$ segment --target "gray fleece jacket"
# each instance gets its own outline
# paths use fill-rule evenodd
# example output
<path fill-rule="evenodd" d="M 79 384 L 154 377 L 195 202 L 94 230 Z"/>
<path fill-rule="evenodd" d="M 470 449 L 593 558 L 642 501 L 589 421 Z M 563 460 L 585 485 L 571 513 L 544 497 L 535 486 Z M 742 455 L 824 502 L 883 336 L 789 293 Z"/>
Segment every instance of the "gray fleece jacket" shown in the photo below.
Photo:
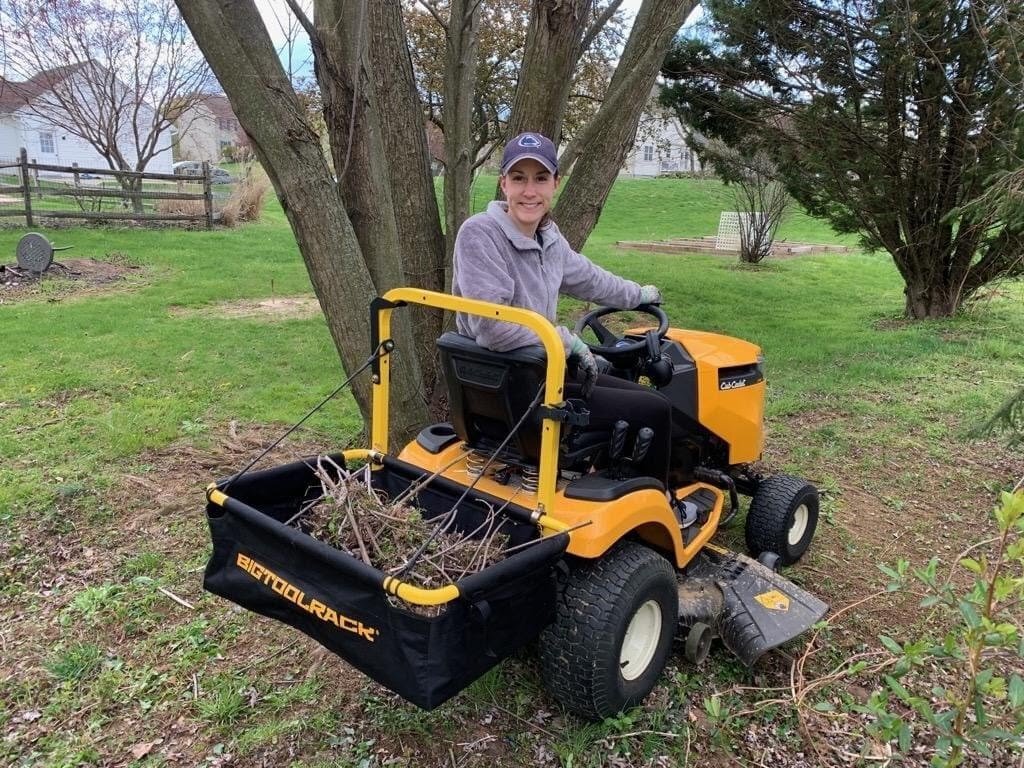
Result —
<path fill-rule="evenodd" d="M 523 235 L 507 213 L 507 203 L 492 200 L 486 211 L 468 218 L 458 232 L 454 252 L 453 293 L 458 296 L 534 310 L 554 323 L 559 293 L 621 309 L 633 308 L 640 303 L 640 286 L 635 282 L 621 278 L 594 264 L 584 256 L 572 250 L 555 223 L 550 221 L 538 229 L 542 243 Z M 535 333 L 520 325 L 457 313 L 456 324 L 459 333 L 476 339 L 478 344 L 496 351 L 505 351 L 540 342 Z M 572 333 L 563 326 L 556 326 L 569 354 Z"/>

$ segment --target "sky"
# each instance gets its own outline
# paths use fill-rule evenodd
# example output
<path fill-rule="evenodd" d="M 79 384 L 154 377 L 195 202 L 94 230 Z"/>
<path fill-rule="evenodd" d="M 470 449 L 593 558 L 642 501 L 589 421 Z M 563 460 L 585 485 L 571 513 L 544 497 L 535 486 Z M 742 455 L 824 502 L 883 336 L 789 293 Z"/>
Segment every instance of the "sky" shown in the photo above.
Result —
<path fill-rule="evenodd" d="M 283 63 L 288 67 L 288 63 L 283 55 L 289 35 L 288 28 L 289 23 L 294 23 L 293 18 L 284 0 L 255 0 L 274 44 L 282 54 Z M 304 35 L 300 35 L 292 51 L 292 67 L 293 71 L 311 74 L 312 62 L 308 41 Z M 643 0 L 624 0 L 620 8 L 626 15 L 627 19 L 631 23 Z M 692 24 L 702 16 L 702 8 L 699 4 L 688 21 Z M 298 0 L 303 7 L 311 7 L 310 0 Z M 291 36 L 295 39 L 294 31 Z"/>
<path fill-rule="evenodd" d="M 273 40 L 278 45 L 283 44 L 287 37 L 279 20 L 290 17 L 285 0 L 255 0 L 257 7 L 262 15 Z M 632 21 L 643 0 L 623 0 L 620 9 L 626 13 L 628 19 Z M 310 6 L 309 0 L 299 0 L 301 6 L 306 7 Z"/>

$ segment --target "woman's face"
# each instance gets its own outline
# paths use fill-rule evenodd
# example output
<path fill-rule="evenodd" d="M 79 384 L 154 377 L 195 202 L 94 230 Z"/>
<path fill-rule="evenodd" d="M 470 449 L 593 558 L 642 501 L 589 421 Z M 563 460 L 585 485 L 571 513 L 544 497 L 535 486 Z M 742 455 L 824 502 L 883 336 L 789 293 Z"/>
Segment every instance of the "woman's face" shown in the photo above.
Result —
<path fill-rule="evenodd" d="M 508 202 L 508 213 L 522 233 L 529 237 L 533 237 L 541 221 L 550 210 L 559 179 L 539 162 L 531 158 L 525 158 L 515 164 L 500 180 L 500 186 Z"/>

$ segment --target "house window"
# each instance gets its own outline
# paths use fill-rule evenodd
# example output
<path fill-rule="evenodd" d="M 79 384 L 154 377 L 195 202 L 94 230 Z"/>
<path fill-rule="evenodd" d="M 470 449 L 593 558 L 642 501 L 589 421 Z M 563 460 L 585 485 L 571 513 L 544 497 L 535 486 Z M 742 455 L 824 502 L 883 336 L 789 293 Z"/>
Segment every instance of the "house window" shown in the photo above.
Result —
<path fill-rule="evenodd" d="M 40 146 L 40 152 L 44 154 L 55 154 L 54 134 L 51 132 L 42 132 L 39 134 Z"/>
<path fill-rule="evenodd" d="M 235 120 L 231 119 L 221 118 L 219 121 L 219 128 L 226 131 L 237 130 L 237 124 Z"/>
<path fill-rule="evenodd" d="M 652 162 L 654 159 L 654 145 L 643 145 L 643 160 L 646 162 Z"/>

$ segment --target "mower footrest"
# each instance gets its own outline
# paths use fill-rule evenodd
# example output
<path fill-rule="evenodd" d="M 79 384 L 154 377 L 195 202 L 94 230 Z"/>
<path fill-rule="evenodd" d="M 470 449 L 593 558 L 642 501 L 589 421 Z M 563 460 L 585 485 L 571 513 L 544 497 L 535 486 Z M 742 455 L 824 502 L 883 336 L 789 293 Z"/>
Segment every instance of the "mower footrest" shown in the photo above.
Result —
<path fill-rule="evenodd" d="M 703 614 L 712 606 L 719 611 L 716 616 L 697 617 L 715 627 L 725 646 L 747 666 L 752 666 L 764 653 L 789 641 L 807 631 L 827 614 L 827 605 L 792 582 L 748 557 L 727 551 L 708 548 L 698 558 L 680 589 L 680 616 Z M 685 605 L 686 598 L 693 599 L 695 586 L 704 594 L 699 607 Z M 719 593 L 710 600 L 706 593 L 713 583 Z M 686 581 L 690 581 L 693 586 L 686 588 Z"/>

